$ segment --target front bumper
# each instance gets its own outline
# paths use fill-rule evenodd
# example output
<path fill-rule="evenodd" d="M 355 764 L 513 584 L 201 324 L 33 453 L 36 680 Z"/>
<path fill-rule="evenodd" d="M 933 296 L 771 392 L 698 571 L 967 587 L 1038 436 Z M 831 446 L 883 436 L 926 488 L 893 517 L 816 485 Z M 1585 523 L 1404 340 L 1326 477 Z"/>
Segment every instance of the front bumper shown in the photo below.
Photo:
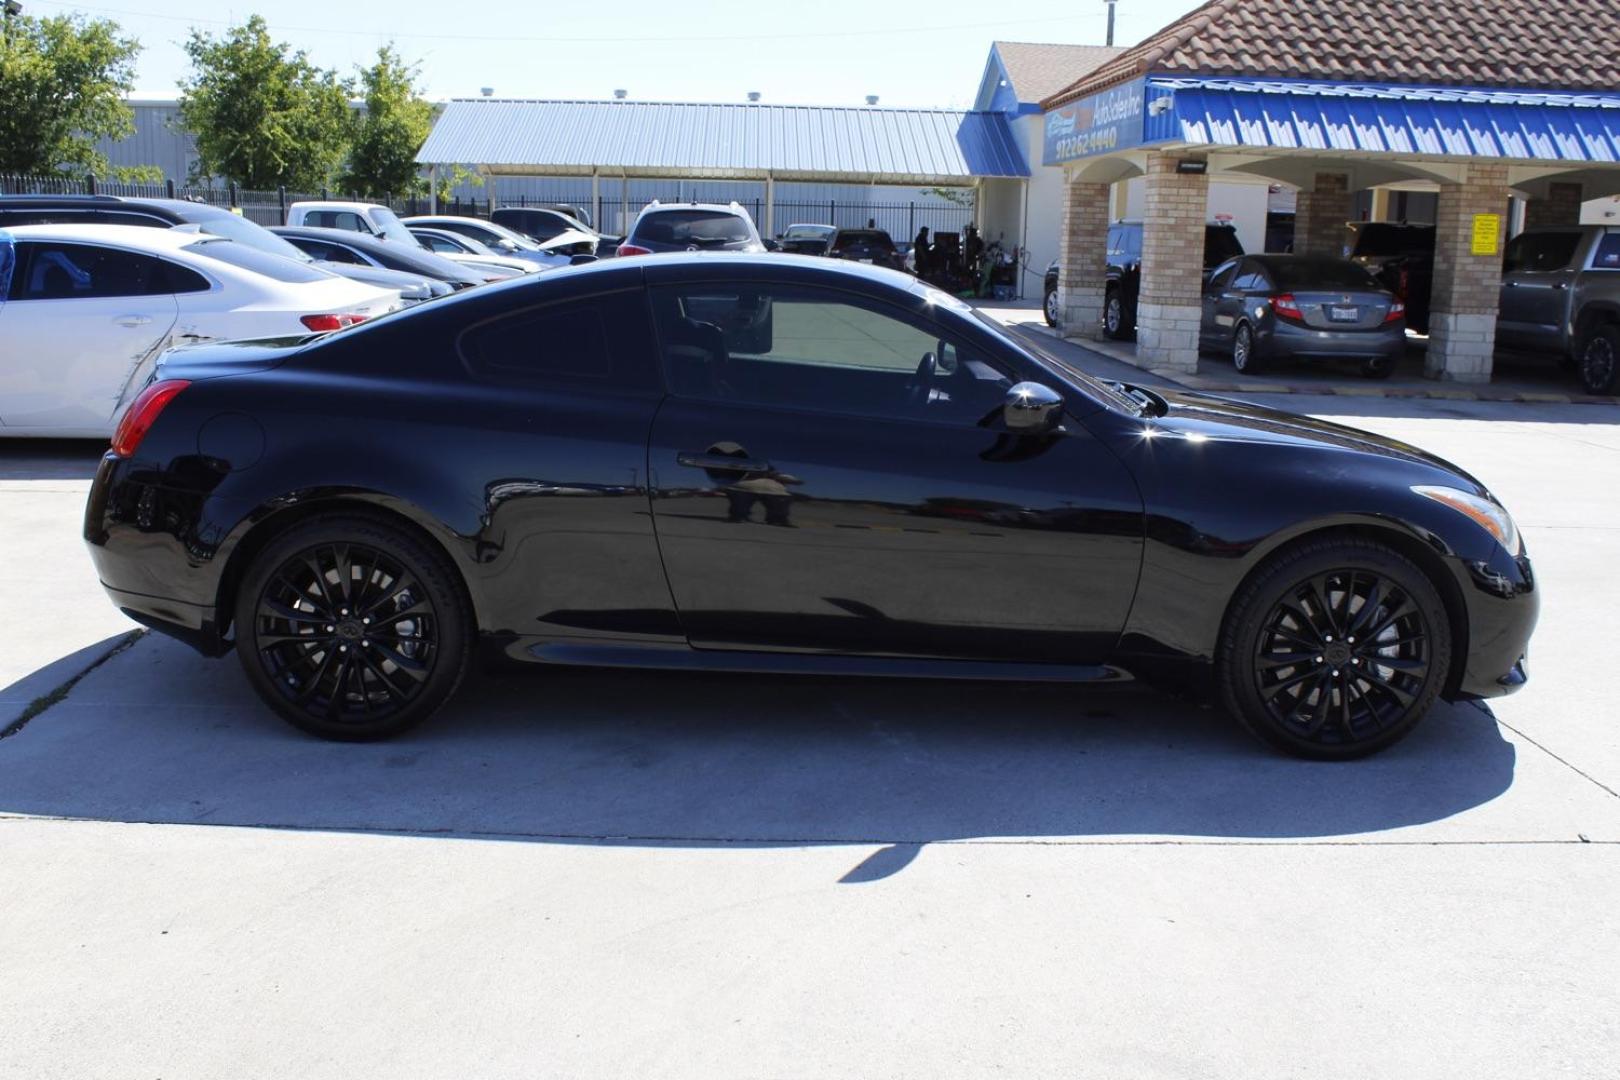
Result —
<path fill-rule="evenodd" d="M 1454 698 L 1493 698 L 1516 692 L 1528 679 L 1528 646 L 1539 615 L 1540 595 L 1528 555 L 1513 557 L 1501 550 L 1485 561 L 1451 560 L 1467 609 L 1467 657 L 1456 680 Z"/>

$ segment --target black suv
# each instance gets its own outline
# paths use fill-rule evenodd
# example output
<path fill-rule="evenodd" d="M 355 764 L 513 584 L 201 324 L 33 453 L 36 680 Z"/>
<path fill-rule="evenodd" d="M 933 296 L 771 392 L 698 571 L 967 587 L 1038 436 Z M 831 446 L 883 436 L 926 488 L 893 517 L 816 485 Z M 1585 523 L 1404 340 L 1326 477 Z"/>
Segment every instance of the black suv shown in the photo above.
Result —
<path fill-rule="evenodd" d="M 897 270 L 904 270 L 904 257 L 899 251 L 888 233 L 880 229 L 838 229 L 829 244 L 827 254 L 834 258 L 873 264 Z"/>
<path fill-rule="evenodd" d="M 1347 223 L 1346 255 L 1365 268 L 1406 305 L 1407 325 L 1420 333 L 1428 333 L 1436 237 L 1434 225 L 1358 221 Z"/>
<path fill-rule="evenodd" d="M 1143 223 L 1139 221 L 1121 221 L 1110 225 L 1107 244 L 1106 288 L 1104 310 L 1104 330 L 1108 337 L 1117 340 L 1128 339 L 1135 334 L 1141 269 Z M 1203 258 L 1203 277 L 1206 282 L 1212 270 L 1229 259 L 1245 253 L 1232 225 L 1206 224 Z M 1047 325 L 1057 327 L 1059 314 L 1057 298 L 1059 263 L 1055 259 L 1045 273 L 1043 307 Z"/>

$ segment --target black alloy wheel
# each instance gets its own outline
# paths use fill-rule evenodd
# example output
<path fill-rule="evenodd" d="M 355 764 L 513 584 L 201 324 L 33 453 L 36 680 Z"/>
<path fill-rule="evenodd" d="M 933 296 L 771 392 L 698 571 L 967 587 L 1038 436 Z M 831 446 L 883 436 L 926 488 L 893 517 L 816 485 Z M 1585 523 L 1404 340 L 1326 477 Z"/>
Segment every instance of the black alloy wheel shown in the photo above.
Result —
<path fill-rule="evenodd" d="M 1123 340 L 1129 336 L 1123 309 L 1123 303 L 1118 288 L 1110 287 L 1105 293 L 1104 318 L 1104 330 L 1107 337 L 1113 340 Z"/>
<path fill-rule="evenodd" d="M 1256 347 L 1252 327 L 1246 323 L 1240 323 L 1234 332 L 1232 351 L 1234 368 L 1241 374 L 1256 374 L 1264 367 L 1256 351 Z"/>
<path fill-rule="evenodd" d="M 1256 735 L 1274 747 L 1309 758 L 1347 759 L 1378 751 L 1406 735 L 1425 715 L 1445 682 L 1451 651 L 1449 622 L 1437 590 L 1419 568 L 1392 550 L 1361 540 L 1318 541 L 1300 546 L 1266 568 L 1239 596 L 1222 647 L 1220 678 L 1226 706 Z"/>
<path fill-rule="evenodd" d="M 1606 395 L 1616 392 L 1616 383 L 1620 380 L 1620 329 L 1613 326 L 1603 326 L 1592 331 L 1584 341 L 1579 355 L 1578 370 L 1583 387 L 1589 394 Z"/>
<path fill-rule="evenodd" d="M 1056 328 L 1059 324 L 1061 314 L 1059 305 L 1058 294 L 1055 289 L 1044 291 L 1043 312 L 1047 326 Z"/>
<path fill-rule="evenodd" d="M 236 601 L 237 650 L 251 682 L 267 704 L 295 726 L 328 739 L 363 740 L 392 736 L 422 721 L 447 699 L 462 677 L 470 651 L 469 616 L 444 560 L 412 535 L 385 523 L 360 516 L 312 520 L 277 539 L 254 561 Z"/>

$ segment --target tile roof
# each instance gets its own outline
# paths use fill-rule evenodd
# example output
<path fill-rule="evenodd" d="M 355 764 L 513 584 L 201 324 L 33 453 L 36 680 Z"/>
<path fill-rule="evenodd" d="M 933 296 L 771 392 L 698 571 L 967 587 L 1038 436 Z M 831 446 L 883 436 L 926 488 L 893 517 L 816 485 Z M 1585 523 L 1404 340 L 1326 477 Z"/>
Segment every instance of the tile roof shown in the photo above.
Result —
<path fill-rule="evenodd" d="M 1406 84 L 1560 90 L 1600 90 L 1620 88 L 1620 3 L 1611 0 L 1315 0 L 1212 0 L 1096 70 L 1078 69 L 1069 85 L 1041 102 L 1048 109 L 1146 73 L 1219 75 Z"/>
<path fill-rule="evenodd" d="M 1039 102 L 1063 89 L 1085 74 L 1094 70 L 1125 51 L 1118 47 L 998 41 L 993 44 L 1019 102 Z"/>

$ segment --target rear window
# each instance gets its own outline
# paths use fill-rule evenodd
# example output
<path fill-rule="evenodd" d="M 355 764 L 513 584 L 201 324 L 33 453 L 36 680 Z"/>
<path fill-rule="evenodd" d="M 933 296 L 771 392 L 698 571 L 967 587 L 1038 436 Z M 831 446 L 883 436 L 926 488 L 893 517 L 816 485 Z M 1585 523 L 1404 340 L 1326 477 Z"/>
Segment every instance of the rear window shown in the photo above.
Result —
<path fill-rule="evenodd" d="M 892 240 L 884 231 L 853 231 L 847 230 L 839 233 L 834 245 L 835 249 L 842 250 L 855 246 L 874 247 L 890 250 L 894 247 Z"/>
<path fill-rule="evenodd" d="M 644 216 L 636 229 L 636 239 L 662 243 L 691 243 L 699 245 L 747 241 L 752 238 L 748 224 L 737 215 L 716 211 L 694 210 L 670 210 Z"/>
<path fill-rule="evenodd" d="M 304 262 L 269 254 L 257 249 L 227 239 L 206 239 L 186 246 L 182 250 L 272 278 L 283 283 L 311 283 L 330 279 L 329 274 Z"/>
<path fill-rule="evenodd" d="M 301 262 L 310 262 L 310 257 L 279 236 L 238 215 L 212 208 L 200 207 L 196 210 L 180 210 L 179 215 L 189 223 L 197 225 L 203 233 L 228 239 L 242 246 L 255 249 L 266 254 Z"/>
<path fill-rule="evenodd" d="M 1308 291 L 1314 289 L 1341 290 L 1384 289 L 1368 271 L 1355 263 L 1336 259 L 1279 259 L 1263 266 L 1278 288 L 1287 291 Z"/>
<path fill-rule="evenodd" d="M 1243 249 L 1235 230 L 1229 227 L 1206 227 L 1204 262 L 1205 267 L 1216 266 L 1228 259 L 1244 254 Z"/>

